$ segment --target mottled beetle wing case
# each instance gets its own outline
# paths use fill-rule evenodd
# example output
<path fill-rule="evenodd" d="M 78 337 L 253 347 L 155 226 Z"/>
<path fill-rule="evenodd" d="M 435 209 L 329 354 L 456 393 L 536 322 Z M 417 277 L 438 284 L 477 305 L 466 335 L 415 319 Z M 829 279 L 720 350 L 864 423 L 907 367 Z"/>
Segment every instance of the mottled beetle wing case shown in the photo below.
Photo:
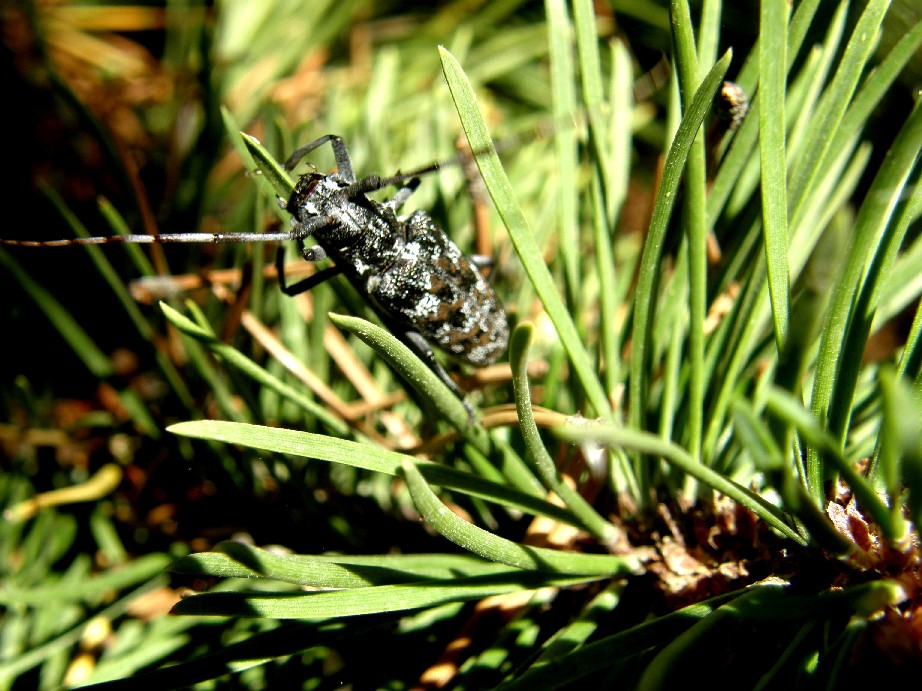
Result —
<path fill-rule="evenodd" d="M 416 211 L 405 221 L 406 241 L 395 263 L 381 274 L 370 277 L 366 285 L 367 291 L 384 313 L 418 332 L 435 345 L 458 359 L 476 366 L 483 366 L 495 362 L 506 349 L 508 338 L 508 327 L 504 311 L 493 290 L 472 263 L 424 211 Z"/>

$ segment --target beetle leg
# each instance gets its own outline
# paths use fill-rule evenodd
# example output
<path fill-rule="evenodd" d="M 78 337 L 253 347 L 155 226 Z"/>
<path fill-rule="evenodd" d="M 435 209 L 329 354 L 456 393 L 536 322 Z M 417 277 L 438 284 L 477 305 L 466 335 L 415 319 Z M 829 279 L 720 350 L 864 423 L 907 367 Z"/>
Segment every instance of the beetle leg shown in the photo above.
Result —
<path fill-rule="evenodd" d="M 328 256 L 323 247 L 319 245 L 315 245 L 309 248 L 300 243 L 300 251 L 303 258 L 309 262 L 320 262 Z"/>
<path fill-rule="evenodd" d="M 345 193 L 347 197 L 352 198 L 379 190 L 385 187 L 401 182 L 403 178 L 399 174 L 391 178 L 383 178 L 377 175 L 370 175 L 350 184 Z M 413 177 L 397 190 L 393 197 L 381 204 L 396 210 L 400 208 L 419 186 L 420 182 L 419 177 Z"/>
<path fill-rule="evenodd" d="M 351 183 L 355 180 L 351 159 L 342 138 L 336 135 L 329 134 L 321 137 L 293 152 L 284 165 L 286 170 L 292 170 L 303 157 L 329 141 L 333 150 L 339 174 L 346 182 Z"/>
<path fill-rule="evenodd" d="M 341 268 L 335 265 L 322 270 L 290 286 L 286 284 L 284 268 L 284 249 L 279 246 L 276 256 L 276 267 L 280 290 L 286 295 L 290 296 L 294 296 L 308 291 L 332 277 L 342 272 Z M 302 247 L 302 255 L 314 248 L 307 249 Z"/>
<path fill-rule="evenodd" d="M 420 179 L 417 177 L 408 181 L 406 185 L 400 188 L 391 199 L 384 203 L 389 206 L 396 211 L 402 206 L 418 187 L 420 183 Z"/>
<path fill-rule="evenodd" d="M 438 377 L 461 401 L 467 411 L 470 423 L 475 425 L 476 417 L 473 408 L 466 398 L 465 393 L 449 375 L 437 358 L 428 342 L 418 333 L 414 331 L 408 331 L 403 334 L 403 341 Z"/>

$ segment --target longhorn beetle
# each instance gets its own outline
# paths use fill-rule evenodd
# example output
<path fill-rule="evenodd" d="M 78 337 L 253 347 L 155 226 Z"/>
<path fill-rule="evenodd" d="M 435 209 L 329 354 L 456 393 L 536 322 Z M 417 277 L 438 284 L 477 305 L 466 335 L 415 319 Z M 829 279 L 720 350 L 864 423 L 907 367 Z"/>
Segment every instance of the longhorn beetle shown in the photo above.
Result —
<path fill-rule="evenodd" d="M 388 328 L 416 353 L 463 402 L 465 396 L 434 356 L 430 342 L 457 359 L 479 367 L 495 362 L 506 349 L 509 333 L 506 316 L 499 299 L 469 257 L 465 256 L 426 212 L 419 210 L 404 218 L 396 214 L 420 183 L 418 175 L 438 169 L 439 164 L 385 178 L 374 175 L 356 180 L 346 145 L 340 136 L 326 135 L 296 150 L 284 165 L 290 171 L 309 153 L 330 142 L 339 172 L 326 175 L 313 172 L 300 176 L 289 199 L 278 201 L 292 216 L 288 233 L 189 233 L 78 238 L 67 240 L 37 241 L 0 240 L 1 244 L 42 247 L 116 243 L 203 243 L 295 241 L 304 260 L 315 262 L 330 257 L 336 264 L 294 284 L 286 285 L 281 247 L 276 257 L 280 289 L 290 297 L 306 291 L 341 272 L 367 300 Z M 393 185 L 401 185 L 392 198 L 380 203 L 366 194 Z M 308 247 L 304 241 L 312 235 L 318 244 Z"/>

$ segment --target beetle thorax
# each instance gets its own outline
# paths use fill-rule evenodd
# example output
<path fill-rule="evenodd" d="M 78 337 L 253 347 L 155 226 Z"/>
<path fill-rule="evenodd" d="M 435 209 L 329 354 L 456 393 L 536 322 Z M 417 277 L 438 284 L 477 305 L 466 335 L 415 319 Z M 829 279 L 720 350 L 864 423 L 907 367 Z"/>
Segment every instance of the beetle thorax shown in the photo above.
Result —
<path fill-rule="evenodd" d="M 397 218 L 393 209 L 361 194 L 346 195 L 350 184 L 336 174 L 326 176 L 314 173 L 302 176 L 295 188 L 288 208 L 293 213 L 292 226 L 313 226 L 311 233 L 330 255 L 337 259 L 347 273 L 361 277 L 384 270 L 399 257 L 405 236 L 403 220 Z M 328 223 L 316 227 L 318 219 L 327 219 Z"/>

